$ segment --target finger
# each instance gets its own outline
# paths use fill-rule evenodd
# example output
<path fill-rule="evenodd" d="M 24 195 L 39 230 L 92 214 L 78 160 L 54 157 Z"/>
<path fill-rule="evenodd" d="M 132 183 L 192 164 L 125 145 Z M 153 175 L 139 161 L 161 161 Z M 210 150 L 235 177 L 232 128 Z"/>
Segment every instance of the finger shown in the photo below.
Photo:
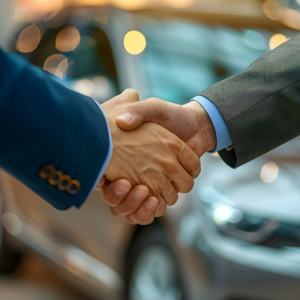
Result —
<path fill-rule="evenodd" d="M 126 89 L 121 94 L 116 96 L 108 101 L 102 104 L 101 106 L 107 110 L 110 109 L 114 109 L 118 108 L 122 105 L 126 105 L 127 106 L 132 103 L 140 101 L 139 100 L 139 96 L 138 92 L 132 89 Z"/>
<path fill-rule="evenodd" d="M 130 216 L 130 215 L 126 216 L 125 215 L 125 219 L 127 220 L 127 222 L 133 225 L 136 225 L 136 223 L 132 221 L 131 217 Z"/>
<path fill-rule="evenodd" d="M 111 207 L 111 211 L 114 215 L 123 216 L 128 215 L 134 212 L 142 205 L 143 201 L 147 198 L 149 194 L 149 189 L 145 186 L 141 185 L 137 185 L 139 186 L 136 186 L 130 191 L 126 197 L 119 205 L 115 207 Z"/>
<path fill-rule="evenodd" d="M 104 185 L 106 180 L 104 176 L 103 175 L 99 182 L 95 188 L 95 190 L 101 191 Z"/>
<path fill-rule="evenodd" d="M 158 200 L 155 196 L 150 196 L 144 202 L 137 211 L 131 214 L 130 215 L 130 220 L 131 220 L 135 223 L 142 225 L 147 225 L 153 222 L 154 218 L 154 214 L 156 209 L 158 205 Z"/>
<path fill-rule="evenodd" d="M 130 89 L 125 89 L 121 95 L 120 95 L 122 100 L 126 99 L 126 102 L 130 102 L 132 103 L 139 102 L 139 95 L 137 91 L 133 89 L 132 89 L 128 88 Z"/>
<path fill-rule="evenodd" d="M 161 100 L 156 98 L 152 98 L 140 102 L 131 104 L 127 106 L 122 114 L 116 118 L 116 122 L 119 127 L 124 130 L 131 130 L 136 128 L 144 122 L 151 121 L 157 123 L 160 121 L 162 114 L 164 114 L 164 118 L 167 117 L 166 109 L 167 105 L 167 102 Z"/>
<path fill-rule="evenodd" d="M 194 181 L 190 174 L 189 174 L 182 168 L 181 172 L 178 173 L 173 175 L 172 183 L 174 187 L 178 192 L 179 193 L 189 193 L 192 189 L 194 185 Z"/>
<path fill-rule="evenodd" d="M 191 148 L 184 143 L 185 142 L 179 141 L 180 145 L 176 154 L 177 156 L 178 161 L 181 165 L 188 173 L 193 174 L 200 174 L 200 160 L 199 158 Z"/>
<path fill-rule="evenodd" d="M 160 217 L 164 215 L 165 215 L 165 214 L 167 210 L 167 206 L 164 199 L 162 198 L 164 197 L 159 197 L 158 202 L 158 204 L 154 214 L 155 217 Z"/>
<path fill-rule="evenodd" d="M 173 184 L 169 181 L 167 181 L 161 195 L 163 199 L 165 204 L 169 206 L 172 206 L 177 202 L 178 198 L 178 191 L 174 188 Z"/>
<path fill-rule="evenodd" d="M 102 196 L 105 201 L 111 206 L 114 207 L 120 204 L 126 197 L 131 188 L 131 185 L 129 181 L 125 179 L 119 179 L 115 181 L 108 184 L 102 191 Z"/>

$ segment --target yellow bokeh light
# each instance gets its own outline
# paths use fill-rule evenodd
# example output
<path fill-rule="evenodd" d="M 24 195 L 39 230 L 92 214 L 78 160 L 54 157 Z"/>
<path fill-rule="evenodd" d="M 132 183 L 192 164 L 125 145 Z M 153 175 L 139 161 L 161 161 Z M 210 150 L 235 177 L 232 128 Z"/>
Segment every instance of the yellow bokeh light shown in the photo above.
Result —
<path fill-rule="evenodd" d="M 18 38 L 16 47 L 19 52 L 24 53 L 28 53 L 34 51 L 38 46 L 40 42 L 41 38 L 41 33 L 37 25 L 34 24 L 29 26 L 22 31 Z"/>
<path fill-rule="evenodd" d="M 267 162 L 263 167 L 260 174 L 261 180 L 266 183 L 270 183 L 274 181 L 275 181 L 276 177 L 277 179 L 279 169 L 278 166 L 275 162 Z"/>
<path fill-rule="evenodd" d="M 137 31 L 134 30 L 127 33 L 124 38 L 124 46 L 127 52 L 133 55 L 135 55 L 139 54 L 143 52 L 146 46 L 146 40 L 144 36 L 141 32 Z"/>
<path fill-rule="evenodd" d="M 77 28 L 73 26 L 68 26 L 59 31 L 57 35 L 55 44 L 58 51 L 62 52 L 66 52 L 73 51 L 79 45 L 81 37 L 79 32 Z"/>
<path fill-rule="evenodd" d="M 288 40 L 286 36 L 282 34 L 277 34 L 273 35 L 270 39 L 269 44 L 271 50 L 272 50 Z"/>
<path fill-rule="evenodd" d="M 164 4 L 169 7 L 175 9 L 185 9 L 191 7 L 194 3 L 195 5 L 196 0 L 164 0 Z"/>

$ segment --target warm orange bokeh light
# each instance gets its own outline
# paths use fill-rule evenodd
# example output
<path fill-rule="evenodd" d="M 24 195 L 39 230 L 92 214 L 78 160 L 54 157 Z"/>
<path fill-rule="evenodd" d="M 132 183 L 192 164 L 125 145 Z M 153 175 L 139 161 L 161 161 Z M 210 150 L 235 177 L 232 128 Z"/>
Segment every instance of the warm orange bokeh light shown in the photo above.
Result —
<path fill-rule="evenodd" d="M 72 51 L 79 45 L 81 37 L 79 32 L 77 28 L 73 26 L 68 26 L 59 31 L 56 38 L 56 42 L 55 44 L 58 51 L 63 52 L 67 52 Z"/>
<path fill-rule="evenodd" d="M 46 13 L 50 11 L 58 10 L 62 9 L 65 2 L 65 0 L 15 0 L 15 1 L 18 5 L 28 9 L 32 11 L 42 13 Z"/>
<path fill-rule="evenodd" d="M 41 38 L 41 33 L 37 25 L 34 24 L 29 26 L 22 31 L 17 41 L 16 47 L 19 52 L 24 53 L 28 53 L 34 51 L 38 46 L 40 42 Z"/>
<path fill-rule="evenodd" d="M 270 38 L 270 40 L 269 45 L 271 50 L 272 50 L 288 40 L 286 36 L 282 34 L 276 34 L 274 35 Z"/>
<path fill-rule="evenodd" d="M 62 79 L 65 77 L 65 74 L 67 70 L 68 64 L 68 60 L 64 55 L 60 54 L 55 54 L 53 55 L 52 55 L 46 59 L 44 64 L 43 69 Z"/>
<path fill-rule="evenodd" d="M 171 8 L 178 9 L 183 9 L 191 7 L 194 3 L 195 5 L 196 0 L 164 0 L 163 3 L 167 6 Z"/>
<path fill-rule="evenodd" d="M 280 4 L 275 0 L 266 0 L 263 4 L 263 10 L 265 14 L 269 19 L 274 20 L 280 20 L 282 13 L 282 8 Z"/>
<path fill-rule="evenodd" d="M 135 10 L 145 8 L 148 2 L 147 0 L 113 0 L 109 1 L 111 5 L 112 5 L 116 6 L 122 9 L 129 10 Z"/>
<path fill-rule="evenodd" d="M 300 30 L 300 13 L 297 11 L 286 7 L 282 9 L 282 15 L 280 21 L 285 25 L 291 28 L 298 30 Z"/>

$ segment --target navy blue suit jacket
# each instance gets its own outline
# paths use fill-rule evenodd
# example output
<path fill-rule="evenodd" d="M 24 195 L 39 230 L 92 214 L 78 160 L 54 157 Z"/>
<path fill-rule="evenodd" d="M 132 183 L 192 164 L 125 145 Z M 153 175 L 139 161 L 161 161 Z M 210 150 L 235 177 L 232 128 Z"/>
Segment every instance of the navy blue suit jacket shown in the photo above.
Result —
<path fill-rule="evenodd" d="M 66 209 L 72 206 L 79 207 L 85 200 L 89 194 L 94 184 L 107 155 L 109 147 L 109 133 L 107 128 L 106 119 L 94 100 L 68 89 L 55 80 L 53 75 L 49 74 L 37 67 L 31 65 L 22 58 L 15 54 L 6 54 L 0 50 L 0 166 L 22 182 L 57 209 Z M 52 165 L 56 169 L 78 181 L 81 186 L 79 192 L 73 195 L 59 189 L 54 185 L 49 184 L 48 180 L 41 178 L 38 173 L 46 165 Z"/>

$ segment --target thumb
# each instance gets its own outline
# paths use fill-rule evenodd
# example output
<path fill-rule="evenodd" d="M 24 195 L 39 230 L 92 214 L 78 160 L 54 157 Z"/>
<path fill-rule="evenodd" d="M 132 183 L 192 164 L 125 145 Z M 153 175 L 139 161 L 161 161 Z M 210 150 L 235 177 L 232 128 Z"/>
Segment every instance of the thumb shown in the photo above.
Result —
<path fill-rule="evenodd" d="M 116 122 L 119 127 L 124 130 L 132 130 L 138 127 L 145 122 L 150 122 L 159 123 L 160 117 L 164 110 L 165 102 L 159 99 L 155 98 L 151 98 L 146 100 L 130 104 L 125 109 L 123 113 L 116 118 Z"/>

